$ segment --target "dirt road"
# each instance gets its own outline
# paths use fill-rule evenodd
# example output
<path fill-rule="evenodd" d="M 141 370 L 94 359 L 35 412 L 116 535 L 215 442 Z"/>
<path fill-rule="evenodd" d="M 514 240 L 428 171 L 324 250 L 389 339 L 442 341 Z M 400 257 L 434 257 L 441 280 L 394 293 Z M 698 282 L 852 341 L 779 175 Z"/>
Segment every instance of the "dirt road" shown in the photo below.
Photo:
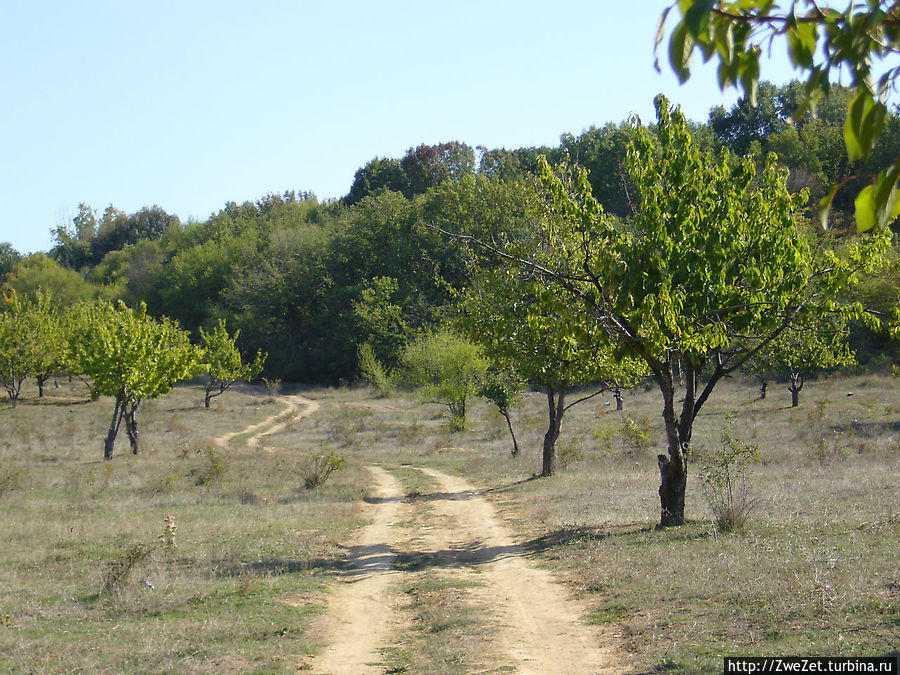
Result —
<path fill-rule="evenodd" d="M 282 411 L 271 416 L 258 423 L 246 427 L 238 431 L 227 433 L 213 440 L 214 444 L 223 448 L 234 438 L 240 436 L 247 435 L 244 445 L 251 447 L 258 446 L 262 437 L 279 432 L 294 420 L 311 415 L 318 410 L 319 406 L 317 402 L 299 395 L 279 396 L 277 401 L 285 406 Z"/>
<path fill-rule="evenodd" d="M 438 483 L 436 492 L 401 502 L 399 482 L 382 468 L 369 467 L 375 478 L 376 499 L 370 522 L 351 551 L 351 572 L 340 581 L 330 600 L 326 638 L 331 642 L 312 666 L 314 673 L 348 673 L 385 672 L 379 664 L 379 651 L 402 637 L 397 629 L 407 623 L 396 603 L 396 589 L 411 572 L 397 570 L 394 564 L 399 555 L 425 561 L 432 555 L 436 575 L 449 550 L 466 550 L 465 561 L 454 558 L 455 573 L 478 575 L 482 582 L 469 587 L 470 601 L 486 609 L 493 627 L 491 667 L 521 673 L 611 673 L 625 670 L 615 650 L 603 644 L 604 638 L 581 619 L 587 612 L 550 573 L 535 566 L 499 520 L 492 504 L 464 480 L 429 468 L 418 469 Z M 417 504 L 427 504 L 437 518 L 432 518 L 426 532 L 412 540 L 400 523 L 414 513 Z"/>

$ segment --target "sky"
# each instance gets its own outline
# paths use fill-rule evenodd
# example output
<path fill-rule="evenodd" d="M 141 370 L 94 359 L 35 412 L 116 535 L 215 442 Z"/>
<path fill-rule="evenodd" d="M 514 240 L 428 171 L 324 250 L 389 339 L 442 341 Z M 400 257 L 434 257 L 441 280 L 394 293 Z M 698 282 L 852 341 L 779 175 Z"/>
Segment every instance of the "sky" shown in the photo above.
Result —
<path fill-rule="evenodd" d="M 130 213 L 153 203 L 183 219 L 204 219 L 230 201 L 254 200 L 272 191 L 307 190 L 324 199 L 346 195 L 357 169 L 376 156 L 401 157 L 412 146 L 455 140 L 489 148 L 557 145 L 560 135 L 623 120 L 633 114 L 652 121 L 652 97 L 662 91 L 692 119 L 705 122 L 710 106 L 733 104 L 738 94 L 718 90 L 713 66 L 696 67 L 689 82 L 680 86 L 663 59 L 662 75 L 653 68 L 653 41 L 663 0 L 454 1 L 245 1 L 157 0 L 153 2 L 0 0 L 0 238 L 24 253 L 51 248 L 51 229 L 70 222 L 81 201 L 102 212 L 108 204 Z M 763 78 L 781 84 L 793 77 L 784 57 L 763 65 Z"/>

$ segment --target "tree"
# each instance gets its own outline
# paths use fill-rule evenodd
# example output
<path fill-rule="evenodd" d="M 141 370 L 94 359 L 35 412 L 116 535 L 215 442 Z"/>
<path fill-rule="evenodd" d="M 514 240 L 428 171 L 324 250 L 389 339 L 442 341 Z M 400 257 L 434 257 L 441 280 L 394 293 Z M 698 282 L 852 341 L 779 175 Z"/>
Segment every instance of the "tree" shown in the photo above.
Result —
<path fill-rule="evenodd" d="M 513 445 L 511 453 L 513 457 L 517 457 L 520 453 L 510 416 L 510 409 L 518 403 L 525 383 L 516 371 L 507 365 L 492 363 L 487 369 L 478 386 L 478 395 L 492 403 L 506 420 Z"/>
<path fill-rule="evenodd" d="M 0 242 L 0 282 L 4 282 L 6 277 L 21 260 L 21 255 L 13 247 L 9 242 Z"/>
<path fill-rule="evenodd" d="M 144 304 L 133 310 L 120 303 L 116 306 L 102 302 L 80 305 L 72 329 L 73 359 L 78 371 L 92 378 L 92 399 L 103 395 L 115 398 L 115 406 L 104 447 L 104 459 L 111 460 L 117 434 L 124 419 L 132 453 L 137 454 L 139 449 L 136 413 L 143 400 L 158 398 L 170 392 L 175 382 L 196 375 L 200 367 L 197 350 L 191 345 L 188 334 L 168 318 L 156 319 L 148 315 Z"/>
<path fill-rule="evenodd" d="M 489 365 L 480 348 L 446 329 L 423 334 L 405 347 L 401 361 L 407 372 L 410 383 L 421 388 L 426 399 L 448 405 L 451 426 L 460 430 L 465 426 L 467 407 L 467 401 L 476 394 L 479 383 Z"/>
<path fill-rule="evenodd" d="M 847 324 L 840 316 L 825 316 L 810 325 L 796 326 L 780 335 L 757 354 L 757 370 L 770 373 L 786 373 L 789 379 L 788 390 L 791 394 L 791 407 L 799 407 L 799 395 L 811 371 L 855 364 L 855 355 L 848 345 L 847 338 L 848 329 Z"/>
<path fill-rule="evenodd" d="M 666 19 L 671 9 L 677 7 L 681 15 L 670 36 L 668 53 L 671 66 L 682 83 L 689 78 L 691 58 L 697 49 L 706 61 L 717 59 L 719 87 L 740 86 L 751 104 L 756 105 L 759 82 L 761 52 L 777 38 L 784 38 L 790 62 L 806 76 L 799 112 L 814 108 L 819 98 L 830 91 L 832 74 L 849 75 L 854 96 L 850 103 L 843 131 L 848 157 L 851 162 L 868 156 L 884 127 L 887 110 L 884 99 L 900 74 L 900 66 L 885 67 L 876 77 L 877 67 L 900 50 L 900 7 L 892 0 L 870 0 L 865 3 L 846 3 L 844 10 L 834 9 L 820 0 L 803 0 L 781 3 L 771 0 L 678 0 L 663 12 L 657 37 L 657 50 L 663 39 Z M 900 157 L 895 155 L 890 166 L 874 175 L 854 200 L 857 226 L 860 232 L 884 227 L 900 214 L 897 186 L 900 175 Z M 843 182 L 834 186 L 820 202 L 820 214 L 824 225 L 832 200 Z"/>
<path fill-rule="evenodd" d="M 7 310 L 0 314 L 0 378 L 11 400 L 17 401 L 25 378 L 31 374 L 37 381 L 39 397 L 43 397 L 45 383 L 52 373 L 62 369 L 67 365 L 67 356 L 66 342 L 61 318 L 57 307 L 48 294 L 38 290 L 34 297 L 20 295 L 13 290 L 8 290 L 2 298 Z"/>
<path fill-rule="evenodd" d="M 241 335 L 239 329 L 231 336 L 227 330 L 225 320 L 220 319 L 213 331 L 207 332 L 201 327 L 199 330 L 201 358 L 206 375 L 204 407 L 209 408 L 211 399 L 222 394 L 233 384 L 238 381 L 249 381 L 261 373 L 267 356 L 258 350 L 253 361 L 245 362 L 235 344 Z"/>
<path fill-rule="evenodd" d="M 452 141 L 433 145 L 424 144 L 409 149 L 399 163 L 407 178 L 408 186 L 407 196 L 409 197 L 426 192 L 430 188 L 436 186 L 446 180 L 456 180 L 465 175 L 473 173 L 475 166 L 474 150 L 466 144 L 458 141 Z"/>
<path fill-rule="evenodd" d="M 539 385 L 546 392 L 548 407 L 548 427 L 543 440 L 541 477 L 552 476 L 555 468 L 555 451 L 565 413 L 572 407 L 609 389 L 616 383 L 630 384 L 643 374 L 642 362 L 614 356 L 607 335 L 594 324 L 588 330 L 574 318 L 564 298 L 534 280 L 532 276 L 511 267 L 484 271 L 466 291 L 460 304 L 460 324 L 470 339 L 481 345 L 490 360 L 509 365 L 522 379 Z M 566 398 L 572 387 L 590 384 L 595 392 L 566 403 Z"/>
<path fill-rule="evenodd" d="M 573 308 L 573 319 L 588 332 L 601 327 L 618 348 L 644 361 L 661 392 L 668 455 L 659 455 L 661 526 L 682 524 L 694 421 L 718 383 L 787 330 L 827 314 L 866 319 L 861 305 L 844 306 L 835 300 L 837 288 L 852 286 L 858 272 L 874 269 L 890 242 L 883 234 L 846 247 L 843 257 L 827 250 L 816 256 L 794 223 L 794 210 L 803 200 L 792 198 L 785 186 L 786 173 L 771 155 L 758 176 L 753 158 L 736 159 L 726 152 L 717 156 L 697 150 L 683 115 L 661 96 L 656 99 L 657 123 L 652 132 L 635 122 L 625 167 L 635 186 L 638 207 L 634 218 L 625 225 L 605 215 L 595 200 L 583 169 L 544 170 L 540 244 L 476 243 L 510 265 L 526 269 L 560 297 L 559 304 Z M 680 402 L 675 395 L 680 378 L 685 382 Z"/>
<path fill-rule="evenodd" d="M 376 195 L 385 190 L 407 193 L 409 185 L 407 176 L 400 164 L 399 160 L 388 158 L 380 158 L 376 157 L 368 162 L 355 173 L 353 182 L 345 200 L 348 205 L 356 204 L 365 197 Z"/>

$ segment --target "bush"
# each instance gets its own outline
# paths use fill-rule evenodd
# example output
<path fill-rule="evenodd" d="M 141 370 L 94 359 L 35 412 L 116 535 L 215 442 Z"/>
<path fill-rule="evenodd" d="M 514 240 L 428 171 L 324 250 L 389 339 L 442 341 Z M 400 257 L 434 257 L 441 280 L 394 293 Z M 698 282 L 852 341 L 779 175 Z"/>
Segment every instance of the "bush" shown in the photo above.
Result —
<path fill-rule="evenodd" d="M 465 428 L 466 402 L 476 394 L 478 384 L 489 366 L 479 347 L 448 331 L 441 331 L 421 336 L 407 346 L 402 357 L 410 383 L 421 388 L 424 396 L 428 400 L 448 405 L 452 428 Z"/>
<path fill-rule="evenodd" d="M 102 594 L 112 594 L 118 592 L 128 581 L 134 568 L 148 560 L 152 553 L 152 547 L 142 543 L 138 543 L 125 549 L 118 554 L 115 560 L 107 564 L 104 574 L 102 589 Z"/>
<path fill-rule="evenodd" d="M 394 392 L 394 387 L 392 379 L 386 368 L 377 358 L 371 343 L 365 343 L 359 347 L 358 354 L 359 367 L 363 379 L 375 388 L 379 397 L 384 398 L 389 396 Z"/>
<path fill-rule="evenodd" d="M 620 431 L 624 449 L 629 452 L 636 452 L 648 448 L 651 444 L 651 435 L 652 429 L 649 419 L 645 417 L 633 418 L 626 416 L 622 419 Z"/>
<path fill-rule="evenodd" d="M 326 452 L 321 452 L 311 456 L 304 462 L 297 469 L 305 489 L 315 489 L 324 483 L 333 472 L 340 469 L 345 464 L 345 458 L 330 450 Z"/>
<path fill-rule="evenodd" d="M 699 474 L 703 493 L 715 520 L 718 529 L 723 532 L 739 531 L 744 528 L 755 505 L 755 500 L 750 497 L 747 482 L 747 467 L 758 462 L 759 452 L 757 445 L 743 443 L 733 435 L 734 415 L 725 414 L 725 423 L 719 449 L 698 457 L 701 468 Z"/>

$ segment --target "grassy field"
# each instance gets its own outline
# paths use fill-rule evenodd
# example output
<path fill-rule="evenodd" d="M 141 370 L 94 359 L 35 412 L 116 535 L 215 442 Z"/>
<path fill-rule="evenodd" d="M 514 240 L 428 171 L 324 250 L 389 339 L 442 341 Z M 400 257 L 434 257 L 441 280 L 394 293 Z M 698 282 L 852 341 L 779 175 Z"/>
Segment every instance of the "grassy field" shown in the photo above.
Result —
<path fill-rule="evenodd" d="M 539 563 L 572 585 L 588 607 L 590 620 L 607 628 L 638 672 L 719 672 L 724 654 L 876 655 L 894 652 L 900 632 L 900 566 L 895 552 L 900 538 L 900 385 L 889 377 L 867 376 L 808 382 L 798 409 L 789 409 L 789 394 L 778 385 L 760 402 L 751 383 L 725 382 L 697 421 L 695 469 L 717 451 L 727 412 L 734 415 L 733 434 L 759 447 L 759 462 L 747 467 L 748 495 L 756 505 L 743 532 L 719 533 L 695 478 L 689 479 L 688 526 L 659 531 L 656 456 L 662 445 L 659 397 L 654 390 L 630 392 L 620 413 L 601 396 L 569 410 L 560 440 L 561 470 L 551 479 L 525 480 L 539 469 L 539 449 L 546 418 L 546 401 L 533 392 L 513 414 L 524 453 L 513 460 L 504 420 L 484 403 L 473 404 L 467 431 L 452 433 L 439 406 L 404 396 L 376 400 L 369 389 L 314 389 L 301 392 L 321 405 L 313 416 L 293 420 L 257 448 L 243 446 L 240 435 L 222 449 L 212 439 L 280 413 L 281 403 L 264 395 L 230 391 L 204 411 L 199 387 L 179 387 L 166 399 L 147 403 L 141 415 L 143 454 L 131 457 L 124 436 L 111 463 L 100 460 L 112 401 L 89 402 L 83 384 L 52 389 L 46 402 L 38 402 L 29 390 L 20 404 L 0 411 L 0 669 L 20 671 L 109 670 L 289 671 L 303 666 L 323 642 L 320 619 L 334 571 L 342 569 L 345 545 L 363 522 L 360 509 L 370 478 L 364 467 L 374 463 L 397 469 L 412 500 L 431 489 L 420 473 L 400 468 L 405 464 L 435 467 L 481 486 Z M 398 589 L 409 628 L 385 653 L 385 665 L 394 672 L 464 672 L 483 663 L 490 640 L 490 612 L 469 602 L 465 587 L 473 581 L 451 572 L 421 575 Z M 315 491 L 302 489 L 307 458 L 330 452 L 346 457 L 346 464 Z M 425 507 L 409 525 L 413 531 L 431 516 Z M 167 516 L 174 518 L 174 547 L 166 539 Z"/>

